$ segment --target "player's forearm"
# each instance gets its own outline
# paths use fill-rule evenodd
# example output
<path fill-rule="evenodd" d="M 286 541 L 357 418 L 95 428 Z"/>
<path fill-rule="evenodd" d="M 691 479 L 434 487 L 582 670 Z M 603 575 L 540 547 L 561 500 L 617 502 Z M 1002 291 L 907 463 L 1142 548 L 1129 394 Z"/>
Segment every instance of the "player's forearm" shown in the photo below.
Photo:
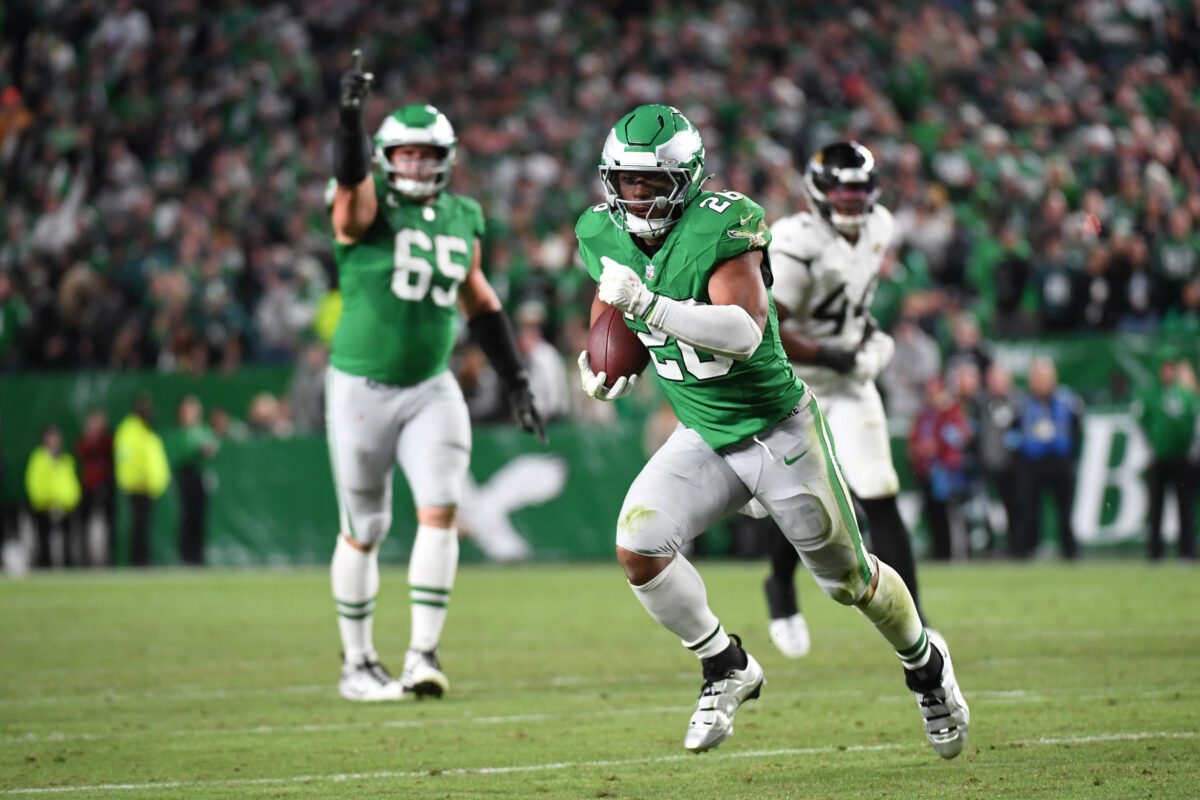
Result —
<path fill-rule="evenodd" d="M 343 243 L 350 243 L 358 240 L 366 231 L 374 221 L 378 208 L 372 175 L 368 174 L 357 186 L 349 187 L 339 184 L 336 189 L 331 214 L 331 218 L 336 240 Z"/>
<path fill-rule="evenodd" d="M 744 308 L 737 305 L 690 305 L 665 297 L 659 296 L 645 318 L 647 324 L 662 331 L 687 344 L 710 353 L 742 361 L 749 359 L 758 348 L 763 338 L 763 329 Z"/>
<path fill-rule="evenodd" d="M 803 363 L 816 363 L 816 359 L 820 346 L 817 341 L 788 327 L 781 324 L 779 330 L 780 338 L 786 355 L 791 361 Z"/>

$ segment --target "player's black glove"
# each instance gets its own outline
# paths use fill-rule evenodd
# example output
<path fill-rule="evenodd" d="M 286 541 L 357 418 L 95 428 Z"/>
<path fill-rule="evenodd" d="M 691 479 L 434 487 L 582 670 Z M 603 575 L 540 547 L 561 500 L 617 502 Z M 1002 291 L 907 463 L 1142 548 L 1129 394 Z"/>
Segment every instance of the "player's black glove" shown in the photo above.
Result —
<path fill-rule="evenodd" d="M 363 130 L 363 113 L 374 79 L 373 73 L 364 72 L 362 66 L 362 51 L 356 48 L 352 53 L 350 68 L 341 76 L 339 102 L 340 119 L 343 126 L 349 131 L 357 133 Z"/>
<path fill-rule="evenodd" d="M 856 364 L 857 356 L 857 351 L 822 345 L 818 349 L 813 358 L 813 363 L 833 370 L 842 374 L 847 374 L 853 370 Z"/>
<path fill-rule="evenodd" d="M 339 111 L 340 127 L 334 138 L 333 166 L 335 179 L 344 186 L 356 187 L 366 178 L 369 169 L 371 144 L 364 130 L 364 111 L 373 80 L 373 74 L 362 72 L 362 51 L 356 48 L 352 53 L 350 69 L 341 77 L 339 99 Z"/>
<path fill-rule="evenodd" d="M 535 434 L 542 445 L 548 445 L 543 423 L 534 403 L 533 395 L 527 383 L 511 386 L 508 390 L 508 400 L 518 424 L 526 431 Z"/>

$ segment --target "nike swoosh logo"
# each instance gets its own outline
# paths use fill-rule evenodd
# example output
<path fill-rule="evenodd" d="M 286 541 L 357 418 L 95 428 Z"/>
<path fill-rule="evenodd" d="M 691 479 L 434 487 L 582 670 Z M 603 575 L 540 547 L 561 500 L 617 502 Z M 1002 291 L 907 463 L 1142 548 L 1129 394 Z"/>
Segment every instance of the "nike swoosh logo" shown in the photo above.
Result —
<path fill-rule="evenodd" d="M 790 466 L 791 465 L 806 455 L 809 450 L 806 450 L 801 453 L 793 458 L 789 459 L 785 457 L 784 460 L 785 464 Z"/>
<path fill-rule="evenodd" d="M 739 219 L 739 226 L 744 226 L 753 218 L 753 214 L 749 214 Z"/>

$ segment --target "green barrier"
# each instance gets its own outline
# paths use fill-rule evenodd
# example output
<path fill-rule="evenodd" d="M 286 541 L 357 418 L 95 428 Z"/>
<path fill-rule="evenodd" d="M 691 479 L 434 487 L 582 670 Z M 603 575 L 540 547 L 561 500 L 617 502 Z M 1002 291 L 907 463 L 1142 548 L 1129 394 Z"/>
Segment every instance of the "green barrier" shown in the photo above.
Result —
<path fill-rule="evenodd" d="M 553 561 L 612 558 L 615 523 L 624 494 L 643 463 L 640 427 L 629 421 L 604 429 L 565 425 L 550 426 L 550 451 L 542 450 L 527 433 L 503 426 L 475 429 L 471 492 L 462 512 L 466 534 L 461 560 L 468 562 L 486 559 L 478 539 L 508 527 L 528 543 L 535 559 Z M 207 563 L 218 565 L 259 566 L 324 563 L 330 559 L 338 526 L 338 512 L 324 436 L 305 436 L 282 440 L 260 439 L 226 443 L 208 466 L 215 485 L 208 501 Z M 405 562 L 415 531 L 415 512 L 406 483 L 397 468 L 394 485 L 394 513 L 391 533 L 380 550 L 383 561 Z M 151 555 L 155 564 L 175 564 L 179 509 L 175 484 L 154 508 Z M 127 564 L 127 537 L 117 534 L 116 560 Z M 117 532 L 126 531 L 128 511 L 123 502 L 118 513 Z"/>
<path fill-rule="evenodd" d="M 62 428 L 67 448 L 73 448 L 86 414 L 94 408 L 102 408 L 108 413 L 113 431 L 130 409 L 133 400 L 140 391 L 147 391 L 154 400 L 157 411 L 155 426 L 160 433 L 173 425 L 175 408 L 184 395 L 196 394 L 208 410 L 221 406 L 234 418 L 243 419 L 252 397 L 262 390 L 278 395 L 285 392 L 293 371 L 292 365 L 283 365 L 244 367 L 227 376 L 214 374 L 198 377 L 177 374 L 84 372 L 77 373 L 8 374 L 0 376 L 0 455 L 6 468 L 0 496 L 12 504 L 25 502 L 23 479 L 25 465 L 45 426 L 54 424 Z"/>
<path fill-rule="evenodd" d="M 531 558 L 542 561 L 612 559 L 615 522 L 624 494 L 644 462 L 640 426 L 630 420 L 605 430 L 565 424 L 552 426 L 550 450 L 540 450 L 525 433 L 506 427 L 477 427 L 471 468 L 472 483 L 461 512 L 465 533 L 463 562 L 486 560 L 485 550 L 477 543 L 491 528 L 519 537 L 529 545 Z M 332 552 L 338 517 L 324 437 L 307 436 L 283 440 L 262 439 L 227 444 L 209 466 L 216 483 L 209 502 L 207 555 L 210 564 L 256 566 L 325 563 Z M 1123 410 L 1109 409 L 1089 412 L 1084 423 L 1084 442 L 1078 473 L 1074 518 L 1079 545 L 1086 550 L 1141 553 L 1148 496 L 1141 473 L 1149 454 L 1134 422 Z M 398 470 L 395 478 L 393 527 L 380 552 L 385 562 L 405 562 L 415 530 L 414 509 L 405 483 Z M 152 554 L 155 563 L 174 564 L 178 519 L 178 504 L 174 484 L 155 509 Z M 892 448 L 902 484 L 901 506 L 912 527 L 919 554 L 926 551 L 928 539 L 901 439 L 895 439 Z M 754 554 L 732 542 L 727 524 L 705 535 L 701 546 L 706 555 Z M 1055 534 L 1052 514 L 1044 515 L 1044 545 L 1052 550 Z M 1179 527 L 1168 505 L 1165 528 L 1169 542 Z M 976 505 L 973 526 L 980 527 L 984 510 Z M 123 560 L 125 542 L 118 536 L 118 558 Z"/>

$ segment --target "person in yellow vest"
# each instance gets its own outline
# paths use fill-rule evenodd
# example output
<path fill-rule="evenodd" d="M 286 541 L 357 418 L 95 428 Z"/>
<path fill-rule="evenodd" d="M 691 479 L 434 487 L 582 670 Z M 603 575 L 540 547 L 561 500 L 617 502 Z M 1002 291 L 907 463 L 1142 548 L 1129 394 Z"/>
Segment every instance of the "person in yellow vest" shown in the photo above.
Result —
<path fill-rule="evenodd" d="M 35 542 L 34 565 L 38 567 L 52 566 L 51 539 L 56 529 L 63 533 L 64 562 L 70 565 L 74 562 L 71 535 L 73 529 L 72 516 L 81 499 L 81 488 L 75 469 L 75 461 L 71 455 L 63 452 L 63 438 L 61 430 L 52 424 L 43 431 L 40 445 L 31 453 L 25 474 L 26 488 L 35 524 Z"/>
<path fill-rule="evenodd" d="M 120 492 L 128 496 L 130 508 L 129 561 L 132 566 L 148 566 L 150 562 L 149 541 L 153 504 L 165 491 L 170 481 L 170 472 L 162 439 L 151 427 L 154 414 L 153 400 L 144 392 L 135 398 L 131 413 L 122 420 L 114 434 L 114 458 L 117 488 Z"/>

